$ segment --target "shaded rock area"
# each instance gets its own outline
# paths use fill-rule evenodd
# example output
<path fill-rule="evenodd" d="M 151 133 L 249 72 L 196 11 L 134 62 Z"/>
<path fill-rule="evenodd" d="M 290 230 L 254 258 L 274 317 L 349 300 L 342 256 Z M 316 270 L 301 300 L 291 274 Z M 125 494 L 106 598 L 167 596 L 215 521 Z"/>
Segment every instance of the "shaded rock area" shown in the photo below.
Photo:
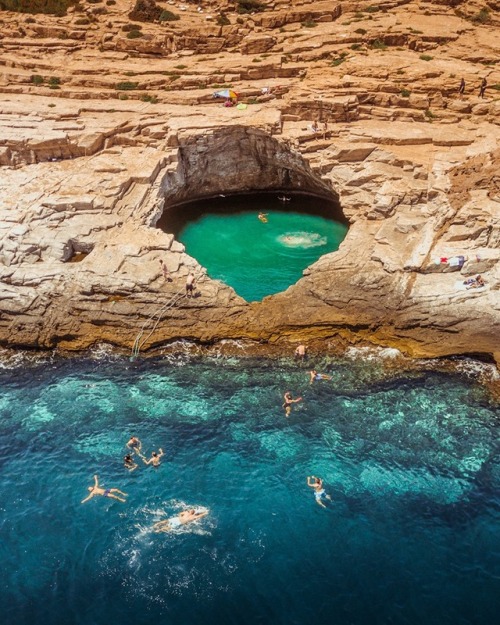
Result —
<path fill-rule="evenodd" d="M 62 17 L 0 11 L 0 345 L 14 347 L 82 349 L 103 341 L 140 352 L 182 338 L 207 343 L 228 339 L 249 339 L 289 349 L 290 343 L 325 340 L 393 346 L 415 357 L 469 353 L 491 355 L 500 363 L 500 152 L 499 147 L 500 83 L 497 3 L 393 0 L 372 5 L 360 2 L 263 2 L 263 10 L 242 13 L 235 2 L 155 3 L 180 19 L 138 22 L 129 18 L 134 2 L 79 2 Z M 259 303 L 247 303 L 223 283 L 211 279 L 173 236 L 154 227 L 172 205 L 216 195 L 258 190 L 309 193 L 338 202 L 351 227 L 338 252 L 321 257 L 294 286 Z M 223 88 L 234 89 L 247 108 L 225 107 L 212 93 Z M 185 279 L 192 270 L 198 279 L 197 298 L 185 298 Z M 486 285 L 469 288 L 463 282 L 480 273 Z M 165 280 L 159 260 L 165 261 L 171 280 Z M 486 79 L 486 90 L 480 95 L 481 80 Z"/>

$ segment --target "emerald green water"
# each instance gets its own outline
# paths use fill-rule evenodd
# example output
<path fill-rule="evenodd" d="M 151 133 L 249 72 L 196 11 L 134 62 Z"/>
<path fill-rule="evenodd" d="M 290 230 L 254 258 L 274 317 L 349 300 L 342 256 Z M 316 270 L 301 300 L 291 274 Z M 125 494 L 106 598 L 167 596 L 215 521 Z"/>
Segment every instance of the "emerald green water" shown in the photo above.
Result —
<path fill-rule="evenodd" d="M 158 226 L 168 232 L 173 232 L 186 247 L 186 251 L 205 267 L 211 277 L 222 281 L 234 288 L 237 293 L 248 301 L 258 301 L 266 296 L 283 291 L 299 279 L 304 269 L 319 259 L 322 255 L 337 250 L 348 230 L 337 206 L 327 201 L 307 196 L 290 196 L 289 202 L 280 202 L 276 195 L 267 195 L 221 197 L 175 208 L 166 212 Z M 267 224 L 260 221 L 258 217 L 259 211 L 267 214 Z"/>

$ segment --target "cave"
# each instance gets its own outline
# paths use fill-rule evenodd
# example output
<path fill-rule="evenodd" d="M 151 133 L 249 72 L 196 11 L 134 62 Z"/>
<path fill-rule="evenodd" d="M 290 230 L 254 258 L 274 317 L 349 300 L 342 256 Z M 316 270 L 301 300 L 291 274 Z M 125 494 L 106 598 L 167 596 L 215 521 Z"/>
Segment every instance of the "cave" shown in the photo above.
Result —
<path fill-rule="evenodd" d="M 304 269 L 325 254 L 336 250 L 347 233 L 348 224 L 341 208 L 338 196 L 328 181 L 323 180 L 314 172 L 302 155 L 263 131 L 254 128 L 232 127 L 185 138 L 179 146 L 177 163 L 164 177 L 161 185 L 162 211 L 156 216 L 154 225 L 183 243 L 188 253 L 207 269 L 209 275 L 230 285 L 247 301 L 259 301 L 264 297 L 284 290 L 300 278 Z M 259 221 L 259 213 L 266 216 Z"/>

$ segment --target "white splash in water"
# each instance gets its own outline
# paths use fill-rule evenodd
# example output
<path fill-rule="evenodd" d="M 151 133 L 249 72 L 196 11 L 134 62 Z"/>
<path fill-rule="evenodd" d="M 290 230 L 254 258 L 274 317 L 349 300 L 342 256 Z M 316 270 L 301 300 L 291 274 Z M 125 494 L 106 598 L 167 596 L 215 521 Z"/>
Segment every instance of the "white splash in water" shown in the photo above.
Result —
<path fill-rule="evenodd" d="M 277 240 L 284 246 L 306 249 L 327 245 L 327 237 L 321 235 L 317 233 L 313 233 L 302 231 L 296 232 L 289 232 L 283 235 L 279 236 Z"/>

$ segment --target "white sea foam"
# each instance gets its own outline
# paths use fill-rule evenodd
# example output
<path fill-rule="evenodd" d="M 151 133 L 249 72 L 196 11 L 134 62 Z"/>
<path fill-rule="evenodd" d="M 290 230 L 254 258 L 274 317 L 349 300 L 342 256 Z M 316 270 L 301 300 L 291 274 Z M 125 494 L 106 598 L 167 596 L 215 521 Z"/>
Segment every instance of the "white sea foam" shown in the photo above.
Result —
<path fill-rule="evenodd" d="M 327 237 L 319 235 L 321 234 L 302 231 L 296 232 L 289 232 L 279 236 L 277 239 L 283 246 L 307 249 L 327 245 Z"/>
<path fill-rule="evenodd" d="M 404 355 L 397 348 L 385 348 L 373 346 L 356 347 L 352 346 L 346 349 L 345 356 L 353 360 L 360 359 L 367 361 L 371 361 L 387 359 L 404 358 Z"/>

